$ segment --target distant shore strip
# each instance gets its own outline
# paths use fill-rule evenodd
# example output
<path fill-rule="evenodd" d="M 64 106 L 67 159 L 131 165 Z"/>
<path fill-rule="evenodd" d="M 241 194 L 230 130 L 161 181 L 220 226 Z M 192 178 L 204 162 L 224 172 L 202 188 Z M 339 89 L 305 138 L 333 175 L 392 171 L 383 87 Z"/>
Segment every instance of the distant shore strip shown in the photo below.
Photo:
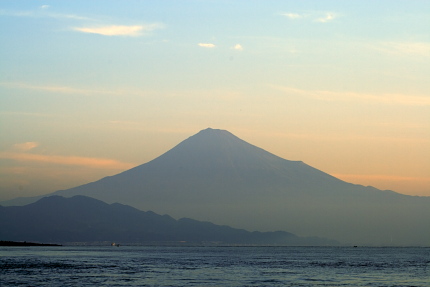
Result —
<path fill-rule="evenodd" d="M 23 241 L 25 242 L 6 241 L 0 241 L 0 246 L 63 246 L 59 244 L 53 244 L 39 243 L 29 242 Z"/>

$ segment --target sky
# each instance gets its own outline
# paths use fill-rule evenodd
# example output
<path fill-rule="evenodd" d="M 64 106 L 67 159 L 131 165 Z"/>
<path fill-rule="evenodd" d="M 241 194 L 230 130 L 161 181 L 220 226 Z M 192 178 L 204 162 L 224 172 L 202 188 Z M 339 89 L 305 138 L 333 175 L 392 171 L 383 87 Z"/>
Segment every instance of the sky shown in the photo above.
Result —
<path fill-rule="evenodd" d="M 430 196 L 430 1 L 209 1 L 15 1 L 1 0 L 0 6 L 0 200 L 44 194 L 88 183 L 150 161 L 199 131 L 208 127 L 228 130 L 242 139 L 286 159 L 299 160 L 348 182 L 411 195 Z"/>

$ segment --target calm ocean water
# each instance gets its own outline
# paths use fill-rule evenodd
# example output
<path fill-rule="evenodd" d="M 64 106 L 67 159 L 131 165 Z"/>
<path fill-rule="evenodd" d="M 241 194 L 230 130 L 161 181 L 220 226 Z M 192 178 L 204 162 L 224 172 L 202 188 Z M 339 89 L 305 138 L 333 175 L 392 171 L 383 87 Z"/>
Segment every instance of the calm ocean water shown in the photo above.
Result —
<path fill-rule="evenodd" d="M 0 247 L 0 286 L 220 286 L 430 286 L 430 248 L 374 248 L 360 247 L 356 248 L 342 247 L 158 247 L 124 246 L 119 247 L 105 246 L 101 247 L 87 246 L 61 247 Z"/>

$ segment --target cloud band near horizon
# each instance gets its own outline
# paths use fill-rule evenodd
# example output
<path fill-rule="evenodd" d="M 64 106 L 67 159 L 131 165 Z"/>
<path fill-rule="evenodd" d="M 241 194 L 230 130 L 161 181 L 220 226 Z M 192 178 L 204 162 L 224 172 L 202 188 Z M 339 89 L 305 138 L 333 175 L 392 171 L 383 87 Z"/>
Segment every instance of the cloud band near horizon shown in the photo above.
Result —
<path fill-rule="evenodd" d="M 0 152 L 0 159 L 7 159 L 16 161 L 35 162 L 53 164 L 67 165 L 76 166 L 81 166 L 93 168 L 106 169 L 115 169 L 122 170 L 129 169 L 136 166 L 135 164 L 123 162 L 111 159 L 103 158 L 82 157 L 78 156 L 68 156 L 46 155 L 29 153 L 19 152 Z"/>

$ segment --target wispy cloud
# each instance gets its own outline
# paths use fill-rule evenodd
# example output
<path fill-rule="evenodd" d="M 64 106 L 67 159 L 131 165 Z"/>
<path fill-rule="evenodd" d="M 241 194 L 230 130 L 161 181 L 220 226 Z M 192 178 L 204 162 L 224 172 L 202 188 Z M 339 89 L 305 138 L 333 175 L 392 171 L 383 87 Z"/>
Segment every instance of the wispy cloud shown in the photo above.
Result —
<path fill-rule="evenodd" d="M 18 151 L 22 151 L 25 152 L 35 148 L 39 145 L 37 142 L 27 142 L 23 143 L 20 143 L 14 144 L 13 149 Z"/>
<path fill-rule="evenodd" d="M 18 89 L 35 90 L 52 92 L 56 93 L 77 94 L 81 94 L 94 93 L 94 90 L 92 90 L 80 89 L 66 86 L 46 85 L 36 85 L 18 82 L 2 82 L 0 85 L 7 88 Z"/>
<path fill-rule="evenodd" d="M 142 36 L 145 32 L 149 32 L 162 27 L 162 25 L 158 24 L 152 24 L 148 25 L 132 25 L 128 26 L 124 25 L 113 25 L 93 27 L 77 27 L 73 28 L 73 30 L 84 33 L 95 34 L 106 36 L 129 36 L 133 37 Z"/>
<path fill-rule="evenodd" d="M 236 44 L 233 48 L 233 49 L 238 51 L 242 51 L 243 49 L 242 45 L 238 44 Z"/>
<path fill-rule="evenodd" d="M 143 29 L 143 26 L 136 25 L 134 26 L 121 26 L 111 25 L 113 26 L 95 27 L 90 27 L 74 28 L 74 30 L 85 33 L 96 34 L 107 36 L 140 36 Z"/>
<path fill-rule="evenodd" d="M 128 163 L 122 162 L 116 160 L 103 158 L 82 157 L 76 156 L 66 156 L 50 155 L 36 154 L 21 152 L 0 152 L 0 159 L 6 159 L 18 161 L 31 162 L 35 162 L 53 164 L 67 165 L 74 166 L 81 166 L 93 168 L 106 169 L 127 169 L 131 168 L 135 166 L 135 164 Z"/>
<path fill-rule="evenodd" d="M 293 88 L 289 87 L 279 86 L 274 86 L 270 86 L 275 89 L 283 91 L 290 94 L 303 96 L 319 100 L 326 101 L 358 102 L 372 103 L 385 104 L 395 105 L 414 106 L 430 106 L 430 96 L 418 95 L 392 94 L 388 93 L 376 94 L 359 93 L 349 92 L 321 91 L 312 91 Z"/>
<path fill-rule="evenodd" d="M 95 21 L 95 19 L 88 17 L 83 16 L 74 14 L 71 14 L 57 13 L 49 11 L 50 6 L 48 5 L 41 5 L 39 10 L 31 11 L 25 11 L 7 10 L 3 10 L 5 9 L 0 10 L 0 15 L 16 17 L 21 17 L 44 18 L 48 18 L 76 20 Z"/>
<path fill-rule="evenodd" d="M 39 91 L 43 91 L 53 93 L 63 94 L 78 95 L 113 95 L 117 96 L 128 95 L 139 95 L 143 93 L 143 92 L 135 90 L 110 90 L 104 89 L 84 88 L 80 88 L 67 86 L 51 85 L 36 85 L 18 82 L 0 82 L 0 87 L 2 86 L 6 88 L 17 89 L 21 89 Z"/>
<path fill-rule="evenodd" d="M 107 21 L 98 19 L 75 14 L 59 13 L 53 11 L 49 5 L 42 5 L 36 10 L 25 11 L 5 10 L 0 10 L 0 15 L 19 17 L 48 18 L 52 18 L 62 20 L 73 20 L 85 22 L 82 27 L 71 27 L 72 30 L 84 33 L 97 34 L 107 36 L 128 36 L 135 37 L 144 35 L 154 30 L 159 29 L 165 26 L 159 23 L 128 25 L 119 25 L 105 24 L 93 25 L 95 23 L 102 23 Z M 92 25 L 88 25 L 89 21 Z"/>
<path fill-rule="evenodd" d="M 430 43 L 422 42 L 382 42 L 375 45 L 367 45 L 372 49 L 379 51 L 386 54 L 399 55 L 410 55 L 426 57 L 430 57 Z"/>
<path fill-rule="evenodd" d="M 332 12 L 311 11 L 307 11 L 307 12 L 300 13 L 294 12 L 281 13 L 280 15 L 281 15 L 291 20 L 308 20 L 321 23 L 325 23 L 330 22 L 337 18 L 339 14 Z"/>
<path fill-rule="evenodd" d="M 304 14 L 292 13 L 282 13 L 281 15 L 285 16 L 290 19 L 300 19 L 305 17 L 305 15 Z"/>
<path fill-rule="evenodd" d="M 198 46 L 206 48 L 214 48 L 215 46 L 214 44 L 210 43 L 198 43 Z"/>
<path fill-rule="evenodd" d="M 0 115 L 13 116 L 17 116 L 22 117 L 20 116 L 31 117 L 52 117 L 56 115 L 52 114 L 36 113 L 17 111 L 0 111 Z"/>
<path fill-rule="evenodd" d="M 36 15 L 36 13 L 32 11 L 14 11 L 10 10 L 0 9 L 0 15 L 4 16 L 21 17 L 35 17 Z"/>
<path fill-rule="evenodd" d="M 327 13 L 322 17 L 320 17 L 316 19 L 315 18 L 315 22 L 325 23 L 333 21 L 336 17 L 336 14 L 332 13 Z"/>
<path fill-rule="evenodd" d="M 5 159 L 23 162 L 35 162 L 47 164 L 54 164 L 76 166 L 104 169 L 128 169 L 134 167 L 135 164 L 118 161 L 113 159 L 103 158 L 72 156 L 50 155 L 33 153 L 32 150 L 40 145 L 38 142 L 26 142 L 24 143 L 19 143 L 15 144 L 7 150 L 0 153 L 0 159 Z"/>
<path fill-rule="evenodd" d="M 46 16 L 51 18 L 62 19 L 78 20 L 91 21 L 96 21 L 96 19 L 88 17 L 72 14 L 53 13 L 52 13 L 46 13 Z"/>

